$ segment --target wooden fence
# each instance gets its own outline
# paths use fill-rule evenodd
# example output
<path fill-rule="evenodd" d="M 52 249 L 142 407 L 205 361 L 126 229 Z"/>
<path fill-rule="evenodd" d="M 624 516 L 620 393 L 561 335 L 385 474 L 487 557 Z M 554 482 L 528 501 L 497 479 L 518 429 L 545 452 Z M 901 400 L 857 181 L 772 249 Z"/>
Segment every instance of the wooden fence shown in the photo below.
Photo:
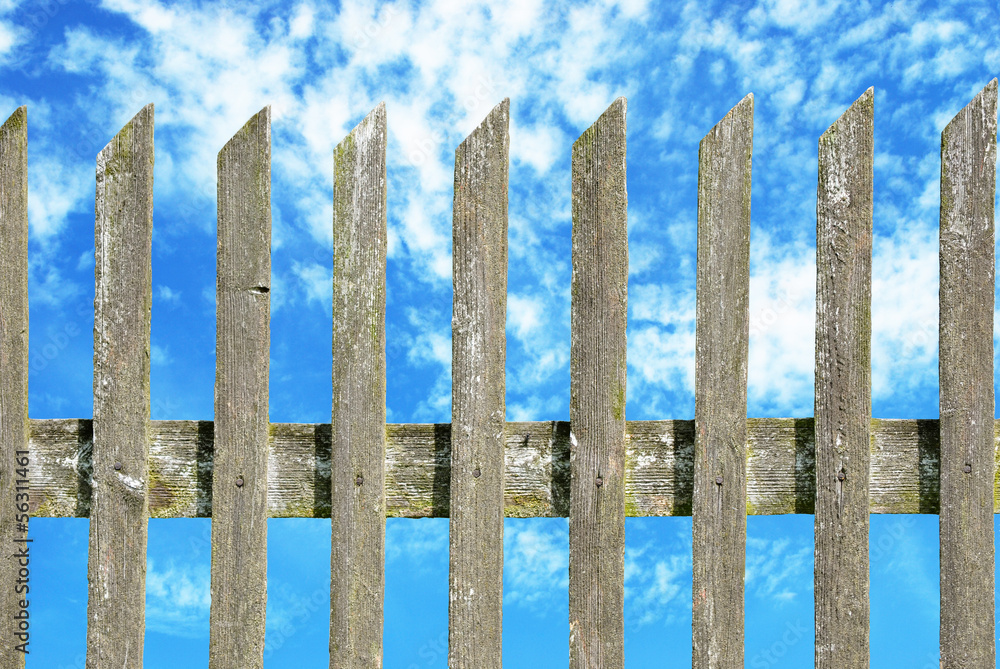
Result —
<path fill-rule="evenodd" d="M 869 513 L 939 513 L 941 532 L 941 667 L 995 667 L 993 514 L 1000 510 L 1000 423 L 993 416 L 994 211 L 998 82 L 994 79 L 942 133 L 940 265 L 940 421 L 871 419 L 870 311 L 874 92 L 868 89 L 819 140 L 815 419 L 746 418 L 753 96 L 744 97 L 703 139 L 699 149 L 695 420 L 625 421 L 627 272 L 625 99 L 618 99 L 572 147 L 571 421 L 505 424 L 504 396 L 509 102 L 501 102 L 456 151 L 454 209 L 453 416 L 451 425 L 385 424 L 386 112 L 381 104 L 336 147 L 334 155 L 333 396 L 331 424 L 269 424 L 270 110 L 259 111 L 223 148 L 218 157 L 218 251 L 215 422 L 149 420 L 153 129 L 153 105 L 141 110 L 96 158 L 94 419 L 28 420 L 27 109 L 20 107 L 0 129 L 0 500 L 1 667 L 23 667 L 24 655 L 16 650 L 19 562 L 9 551 L 27 536 L 25 516 L 90 517 L 87 668 L 142 666 L 147 517 L 212 517 L 210 667 L 244 669 L 263 666 L 267 517 L 331 517 L 330 667 L 365 668 L 382 665 L 385 517 L 450 517 L 449 666 L 500 667 L 504 517 L 569 516 L 569 667 L 623 667 L 624 517 L 693 514 L 693 667 L 743 667 L 746 514 L 815 513 L 815 664 L 822 669 L 869 666 Z"/>

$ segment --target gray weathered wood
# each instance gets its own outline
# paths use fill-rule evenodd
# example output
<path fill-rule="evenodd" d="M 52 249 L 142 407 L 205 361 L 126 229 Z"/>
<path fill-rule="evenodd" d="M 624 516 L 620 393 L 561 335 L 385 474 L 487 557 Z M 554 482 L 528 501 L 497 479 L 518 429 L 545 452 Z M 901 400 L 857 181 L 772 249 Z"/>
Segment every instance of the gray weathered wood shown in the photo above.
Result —
<path fill-rule="evenodd" d="M 817 669 L 866 669 L 869 665 L 869 495 L 871 403 L 870 322 L 871 291 L 874 91 L 870 88 L 820 137 L 818 150 L 815 393 L 815 442 L 817 495 L 815 513 L 815 665 Z"/>
<path fill-rule="evenodd" d="M 150 406 L 149 370 L 151 298 L 151 260 L 154 142 L 154 109 L 152 103 L 143 108 L 97 156 L 95 247 L 94 400 L 91 513 L 88 568 L 88 626 L 87 669 L 142 667 L 148 510 L 147 429 Z"/>
<path fill-rule="evenodd" d="M 943 130 L 941 155 L 939 343 L 940 399 L 940 505 L 941 666 L 950 669 L 991 669 L 995 666 L 994 541 L 993 519 L 995 460 L 993 447 L 994 389 L 993 321 L 994 317 L 994 207 L 996 167 L 997 79 L 992 80 Z"/>
<path fill-rule="evenodd" d="M 30 504 L 31 491 L 27 481 L 17 473 L 21 463 L 32 465 L 28 457 L 29 422 L 28 417 L 28 266 L 27 109 L 22 105 L 0 126 L 0 278 L 0 432 L 0 545 L 4 546 L 0 565 L 0 667 L 13 669 L 25 666 L 25 653 L 16 648 L 30 639 L 20 628 L 14 616 L 20 614 L 19 602 L 30 598 L 17 579 L 20 566 L 16 551 L 26 543 L 14 543 L 27 537 L 27 515 L 16 506 Z"/>
<path fill-rule="evenodd" d="M 334 149 L 333 283 L 333 374 L 331 510 L 332 514 L 330 667 L 344 669 L 382 667 L 383 629 L 385 529 L 385 446 L 386 390 L 385 321 L 387 229 L 386 188 L 386 111 L 382 102 Z"/>
<path fill-rule="evenodd" d="M 698 669 L 743 667 L 744 623 L 744 581 L 746 526 L 746 402 L 749 313 L 749 256 L 751 165 L 753 125 L 753 96 L 748 94 L 702 139 L 699 149 L 696 321 L 695 434 L 693 493 L 693 668 Z"/>
<path fill-rule="evenodd" d="M 270 204 L 270 107 L 265 107 L 247 122 L 218 154 L 218 186 L 217 325 L 214 441 L 212 549 L 209 666 L 213 669 L 257 669 L 262 668 L 265 630 L 269 419 L 268 402 L 271 213 Z"/>
<path fill-rule="evenodd" d="M 815 495 L 813 418 L 747 418 L 747 515 L 813 514 Z M 688 420 L 631 421 L 626 424 L 625 508 L 627 516 L 689 516 L 692 512 L 694 421 Z M 871 514 L 938 514 L 938 420 L 873 419 L 870 489 Z M 567 517 L 569 509 L 569 422 L 520 422 L 505 424 L 505 517 Z M 149 496 L 150 516 L 161 518 L 210 517 L 212 513 L 212 471 L 213 425 L 210 421 L 152 421 L 150 425 Z M 386 426 L 386 512 L 389 517 L 447 517 L 449 513 L 450 467 L 450 424 L 390 424 Z M 90 486 L 92 431 L 90 420 L 36 420 L 31 420 L 31 515 L 39 517 L 88 517 L 90 513 Z M 272 424 L 269 444 L 268 517 L 330 517 L 330 424 Z M 994 423 L 994 449 L 1000 458 L 1000 423 Z M 1000 480 L 994 486 L 995 513 L 1000 513 Z"/>
<path fill-rule="evenodd" d="M 624 662 L 623 625 L 624 579 L 626 330 L 628 265 L 626 167 L 626 99 L 618 98 L 572 146 L 572 270 L 571 343 L 571 498 L 569 566 L 570 669 L 623 667 Z"/>
<path fill-rule="evenodd" d="M 452 425 L 450 486 L 449 663 L 450 668 L 500 668 L 502 653 L 505 379 L 505 337 L 507 274 L 507 207 L 509 135 L 509 99 L 504 99 L 458 147 L 455 160 L 453 218 Z"/>

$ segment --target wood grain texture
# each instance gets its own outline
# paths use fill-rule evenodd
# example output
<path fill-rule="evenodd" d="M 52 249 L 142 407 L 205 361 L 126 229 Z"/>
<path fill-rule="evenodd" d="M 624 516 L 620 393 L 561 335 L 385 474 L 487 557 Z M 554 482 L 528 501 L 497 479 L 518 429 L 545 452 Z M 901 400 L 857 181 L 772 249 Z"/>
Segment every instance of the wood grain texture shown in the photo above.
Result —
<path fill-rule="evenodd" d="M 815 502 L 813 418 L 747 418 L 747 515 L 812 514 Z M 694 420 L 627 421 L 626 426 L 625 506 L 627 516 L 689 516 L 692 512 Z M 870 488 L 871 514 L 938 514 L 939 445 L 937 420 L 873 419 Z M 570 424 L 566 421 L 506 423 L 505 432 L 505 517 L 568 517 L 569 511 Z M 150 421 L 149 502 L 151 518 L 211 517 L 212 511 L 213 424 L 209 421 Z M 386 450 L 386 512 L 389 517 L 448 517 L 450 490 L 450 424 L 388 424 Z M 92 421 L 79 419 L 31 420 L 31 515 L 37 517 L 86 517 L 90 516 Z M 269 442 L 268 517 L 331 517 L 330 471 L 331 434 L 330 424 L 272 424 Z M 994 449 L 1000 458 L 1000 423 L 994 423 Z M 994 487 L 994 513 L 1000 513 L 1000 481 Z"/>
<path fill-rule="evenodd" d="M 571 397 L 571 497 L 569 569 L 570 669 L 623 667 L 624 542 L 626 441 L 625 428 L 627 280 L 628 276 L 626 161 L 626 99 L 618 98 L 572 146 L 572 214 Z"/>
<path fill-rule="evenodd" d="M 743 665 L 744 625 L 744 583 L 746 524 L 746 399 L 749 322 L 749 256 L 751 165 L 753 125 L 753 98 L 751 93 L 732 109 L 702 140 L 699 148 L 695 392 L 695 430 L 693 510 L 693 669 L 738 667 Z"/>
<path fill-rule="evenodd" d="M 13 669 L 24 667 L 25 654 L 15 648 L 30 639 L 14 617 L 22 610 L 18 602 L 29 599 L 23 583 L 18 583 L 20 565 L 15 551 L 28 544 L 15 542 L 26 538 L 28 521 L 26 513 L 17 508 L 18 504 L 29 504 L 31 493 L 27 481 L 18 474 L 18 457 L 32 465 L 28 456 L 29 427 L 28 412 L 28 242 L 27 109 L 22 105 L 0 127 L 0 278 L 0 370 L 0 477 L 0 543 L 3 547 L 0 568 L 0 667 Z"/>
<path fill-rule="evenodd" d="M 871 403 L 871 291 L 874 95 L 871 87 L 819 138 L 818 154 L 815 391 L 815 444 L 817 493 L 815 513 L 815 666 L 819 669 L 866 669 L 869 665 L 869 495 Z"/>
<path fill-rule="evenodd" d="M 247 122 L 218 154 L 217 332 L 213 472 L 213 503 L 209 666 L 213 669 L 261 669 L 265 634 L 269 417 L 268 412 L 271 211 L 270 206 L 270 107 L 265 107 Z"/>
<path fill-rule="evenodd" d="M 385 322 L 387 229 L 386 188 L 386 115 L 384 103 L 377 106 L 334 150 L 333 219 L 333 373 L 331 510 L 332 514 L 330 667 L 345 669 L 382 667 L 385 529 L 385 450 L 386 384 Z"/>
<path fill-rule="evenodd" d="M 151 259 L 154 145 L 154 111 L 152 103 L 143 108 L 97 156 L 95 218 L 94 400 L 91 513 L 88 567 L 88 624 L 87 669 L 113 669 L 142 666 L 143 648 L 148 502 L 148 451 L 147 426 L 150 408 L 149 373 L 151 297 Z"/>
<path fill-rule="evenodd" d="M 504 99 L 458 147 L 455 158 L 453 228 L 452 410 L 449 537 L 450 551 L 449 590 L 449 667 L 477 669 L 501 668 L 502 647 L 505 379 L 508 201 L 509 99 Z"/>
<path fill-rule="evenodd" d="M 995 454 L 993 450 L 994 386 L 993 324 L 994 314 L 994 207 L 996 167 L 997 79 L 992 80 L 943 130 L 941 156 L 939 341 L 940 403 L 940 500 L 941 667 L 949 669 L 982 669 L 995 667 L 995 641 L 993 488 L 995 484 Z"/>

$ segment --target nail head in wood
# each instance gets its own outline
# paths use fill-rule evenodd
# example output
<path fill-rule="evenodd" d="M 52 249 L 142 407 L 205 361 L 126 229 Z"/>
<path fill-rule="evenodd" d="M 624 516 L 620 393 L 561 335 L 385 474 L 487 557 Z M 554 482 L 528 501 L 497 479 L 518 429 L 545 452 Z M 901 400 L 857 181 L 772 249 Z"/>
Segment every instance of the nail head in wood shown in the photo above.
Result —
<path fill-rule="evenodd" d="M 838 472 L 837 477 L 839 481 L 843 481 L 847 478 L 845 472 L 841 471 L 842 472 Z"/>
<path fill-rule="evenodd" d="M 963 468 L 965 473 L 971 473 L 972 469 L 971 465 L 967 464 Z"/>
<path fill-rule="evenodd" d="M 122 464 L 121 462 L 117 462 L 114 464 L 114 468 L 116 471 L 120 471 L 122 468 Z"/>
<path fill-rule="evenodd" d="M 242 477 L 240 477 L 236 479 L 236 486 L 239 487 L 243 487 L 244 483 L 244 481 Z"/>
<path fill-rule="evenodd" d="M 359 475 L 358 475 L 356 479 L 356 485 L 359 486 L 363 485 L 364 480 L 363 476 Z"/>
<path fill-rule="evenodd" d="M 721 486 L 723 483 L 723 477 L 721 476 L 717 476 L 715 481 L 717 485 Z"/>
<path fill-rule="evenodd" d="M 475 478 L 479 478 L 481 475 L 481 470 L 478 468 L 477 468 L 473 471 L 473 475 Z"/>

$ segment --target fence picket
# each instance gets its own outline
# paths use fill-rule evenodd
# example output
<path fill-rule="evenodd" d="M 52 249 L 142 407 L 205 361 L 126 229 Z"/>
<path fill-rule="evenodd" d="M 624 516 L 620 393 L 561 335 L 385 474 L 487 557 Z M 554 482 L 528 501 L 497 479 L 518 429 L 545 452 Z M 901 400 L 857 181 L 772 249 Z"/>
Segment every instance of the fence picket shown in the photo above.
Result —
<path fill-rule="evenodd" d="M 744 581 L 746 526 L 746 398 L 749 316 L 749 259 L 751 167 L 753 122 L 753 95 L 747 95 L 702 139 L 699 149 L 696 313 L 695 438 L 693 508 L 693 668 L 702 669 L 744 666 Z"/>
<path fill-rule="evenodd" d="M 507 205 L 509 137 L 509 99 L 504 99 L 458 147 L 455 162 L 453 218 L 453 368 L 450 491 L 449 666 L 455 668 L 501 667 L 502 652 L 505 381 L 505 341 L 507 273 Z"/>
<path fill-rule="evenodd" d="M 570 669 L 624 666 L 624 535 L 626 339 L 628 261 L 626 167 L 626 99 L 618 98 L 572 146 L 572 214 L 571 399 L 570 408 L 571 448 L 569 579 Z"/>
<path fill-rule="evenodd" d="M 994 376 L 993 333 L 994 305 L 994 207 L 996 168 L 997 82 L 994 78 L 942 131 L 941 168 L 939 341 L 941 466 L 940 471 L 940 580 L 941 606 L 940 633 L 941 667 L 992 669 L 995 665 L 994 540 Z"/>
<path fill-rule="evenodd" d="M 818 139 L 817 248 L 815 403 L 816 503 L 815 512 L 815 666 L 819 669 L 866 669 L 869 665 L 869 495 L 871 402 L 870 325 L 873 173 L 873 91 L 871 87 Z"/>
<path fill-rule="evenodd" d="M 270 107 L 265 107 L 247 122 L 218 154 L 217 332 L 212 507 L 211 596 L 209 666 L 213 669 L 258 669 L 262 668 L 265 630 L 269 418 L 268 409 L 271 214 L 270 205 Z"/>
<path fill-rule="evenodd" d="M 151 103 L 134 116 L 97 156 L 95 221 L 94 417 L 93 421 L 92 488 L 88 567 L 88 598 L 87 669 L 105 669 L 142 666 L 144 632 L 146 556 L 148 516 L 148 425 L 150 406 L 149 367 L 151 299 L 151 260 L 154 141 L 154 109 Z"/>
<path fill-rule="evenodd" d="M 0 582 L 3 586 L 0 598 L 0 613 L 4 621 L 0 625 L 0 666 L 13 669 L 24 667 L 25 654 L 15 648 L 28 640 L 15 617 L 22 611 L 19 601 L 28 599 L 26 592 L 16 590 L 20 565 L 15 550 L 28 544 L 15 542 L 26 538 L 28 522 L 15 506 L 33 494 L 28 483 L 16 470 L 30 469 L 36 463 L 29 461 L 29 468 L 19 468 L 17 458 L 28 456 L 29 440 L 28 397 L 28 269 L 27 108 L 22 105 L 0 126 L 0 278 L 0 369 L 0 459 L 0 544 L 3 548 L 0 564 Z M 26 491 L 29 496 L 16 499 L 15 495 Z"/>
<path fill-rule="evenodd" d="M 387 230 L 386 189 L 386 116 L 384 102 L 367 115 L 334 150 L 333 223 L 334 262 L 333 285 L 333 399 L 331 437 L 331 505 L 332 527 L 331 572 L 330 667 L 353 669 L 382 667 L 384 598 L 386 393 L 385 323 Z"/>

